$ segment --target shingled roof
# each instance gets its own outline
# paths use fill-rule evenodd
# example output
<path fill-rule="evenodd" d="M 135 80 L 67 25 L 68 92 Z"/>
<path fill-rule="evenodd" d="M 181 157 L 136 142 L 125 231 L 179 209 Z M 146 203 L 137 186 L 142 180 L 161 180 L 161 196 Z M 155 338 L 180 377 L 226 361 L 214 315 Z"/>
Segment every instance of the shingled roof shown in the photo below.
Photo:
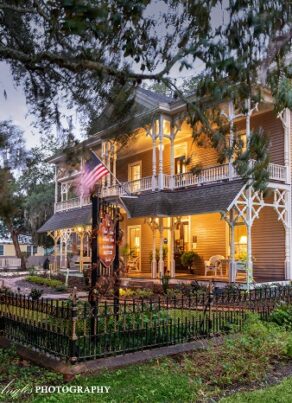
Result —
<path fill-rule="evenodd" d="M 69 228 L 80 225 L 87 225 L 91 223 L 91 206 L 86 206 L 81 208 L 76 208 L 71 210 L 60 212 L 55 213 L 38 231 L 40 233 L 65 228 Z"/>
<path fill-rule="evenodd" d="M 244 185 L 244 181 L 235 181 L 222 184 L 197 187 L 187 189 L 172 191 L 160 191 L 142 194 L 136 198 L 131 198 L 123 197 L 119 199 L 122 204 L 127 211 L 129 218 L 133 218 L 155 216 L 161 217 L 176 216 L 192 215 L 216 212 L 226 212 L 228 207 L 233 201 Z M 80 225 L 89 225 L 91 222 L 91 206 L 84 207 L 56 213 L 37 231 L 44 232 L 65 228 L 69 228 Z M 117 198 L 107 200 L 115 203 L 119 202 Z"/>
<path fill-rule="evenodd" d="M 143 194 L 136 198 L 121 198 L 123 204 L 131 218 L 153 216 L 177 216 L 201 214 L 215 212 L 225 212 L 231 203 L 244 185 L 243 181 L 236 181 L 223 184 L 205 186 L 188 189 L 172 191 L 162 191 Z"/>

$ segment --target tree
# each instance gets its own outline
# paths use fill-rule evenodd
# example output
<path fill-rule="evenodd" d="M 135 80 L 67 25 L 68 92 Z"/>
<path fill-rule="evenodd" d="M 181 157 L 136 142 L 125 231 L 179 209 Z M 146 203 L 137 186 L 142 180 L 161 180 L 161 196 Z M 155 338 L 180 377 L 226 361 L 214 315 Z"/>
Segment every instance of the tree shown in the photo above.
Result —
<path fill-rule="evenodd" d="M 197 128 L 202 127 L 210 144 L 219 150 L 221 160 L 224 155 L 236 154 L 237 144 L 229 148 L 225 139 L 229 131 L 228 123 L 218 111 L 218 104 L 226 99 L 232 99 L 240 112 L 246 113 L 244 101 L 248 98 L 254 103 L 261 99 L 261 87 L 255 88 L 255 82 L 270 89 L 275 99 L 275 110 L 292 106 L 291 66 L 287 56 L 291 49 L 292 32 L 291 15 L 292 2 L 285 0 L 240 0 L 225 2 L 218 0 L 205 0 L 191 1 L 167 0 L 158 11 L 156 2 L 149 0 L 111 0 L 107 1 L 55 0 L 48 2 L 44 0 L 0 0 L 0 59 L 9 64 L 15 81 L 24 85 L 26 96 L 34 115 L 46 130 L 53 123 L 59 123 L 61 116 L 59 104 L 64 101 L 70 108 L 74 105 L 87 119 L 95 121 L 96 116 L 107 101 L 119 108 L 111 107 L 108 119 L 111 123 L 130 110 L 127 102 L 132 100 L 130 93 L 145 80 L 164 86 L 187 103 L 189 120 L 193 127 L 194 141 L 200 141 Z M 193 94 L 192 98 L 184 96 L 173 75 L 174 68 L 183 74 L 186 70 L 194 73 L 191 79 Z M 197 72 L 196 67 L 198 63 L 204 67 Z M 122 103 L 120 93 L 126 93 Z"/>
<path fill-rule="evenodd" d="M 52 139 L 41 137 L 41 141 L 40 146 L 32 149 L 28 155 L 26 165 L 23 170 L 21 175 L 18 179 L 18 184 L 24 197 L 24 204 L 23 204 L 26 227 L 31 235 L 33 240 L 36 244 L 40 244 L 46 247 L 52 246 L 52 239 L 44 234 L 38 234 L 37 231 L 41 226 L 54 212 L 54 171 L 52 167 L 48 165 L 45 161 L 48 156 L 48 153 L 53 153 L 57 148 L 56 142 Z"/>
<path fill-rule="evenodd" d="M 2 155 L 2 166 L 0 169 L 0 218 L 10 234 L 15 250 L 16 256 L 21 259 L 21 265 L 22 269 L 25 269 L 25 261 L 19 245 L 18 238 L 19 233 L 23 231 L 25 226 L 24 221 L 23 207 L 24 199 L 18 187 L 14 176 L 15 172 L 21 168 L 25 162 L 26 155 L 24 146 L 23 135 L 20 129 L 13 125 L 11 121 L 2 121 L 0 124 L 0 142 L 1 146 L 0 150 Z"/>

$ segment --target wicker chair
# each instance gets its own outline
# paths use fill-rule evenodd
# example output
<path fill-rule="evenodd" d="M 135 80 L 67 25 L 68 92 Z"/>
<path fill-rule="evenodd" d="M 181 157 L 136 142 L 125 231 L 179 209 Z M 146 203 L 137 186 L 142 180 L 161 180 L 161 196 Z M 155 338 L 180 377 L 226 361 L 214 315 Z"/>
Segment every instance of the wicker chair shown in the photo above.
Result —
<path fill-rule="evenodd" d="M 214 255 L 213 257 L 212 255 L 208 261 L 205 261 L 205 276 L 207 276 L 207 273 L 211 271 L 212 273 L 213 271 L 216 276 L 218 275 L 222 276 L 223 274 L 222 260 L 226 259 L 225 258 L 224 256 L 220 255 Z"/>

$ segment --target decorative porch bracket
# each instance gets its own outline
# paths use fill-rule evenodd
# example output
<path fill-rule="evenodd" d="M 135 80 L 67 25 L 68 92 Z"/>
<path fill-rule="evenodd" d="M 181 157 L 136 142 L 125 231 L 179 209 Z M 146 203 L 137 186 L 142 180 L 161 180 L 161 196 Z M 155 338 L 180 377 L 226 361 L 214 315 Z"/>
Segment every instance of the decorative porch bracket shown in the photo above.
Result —
<path fill-rule="evenodd" d="M 231 260 L 230 274 L 234 272 L 235 260 L 234 251 L 234 229 L 235 225 L 241 222 L 247 226 L 249 235 L 255 219 L 259 218 L 260 211 L 265 207 L 271 207 L 276 211 L 278 219 L 283 225 L 285 229 L 285 263 L 286 279 L 291 279 L 292 275 L 291 266 L 290 241 L 291 233 L 291 216 L 290 212 L 291 206 L 291 194 L 290 189 L 274 187 L 269 189 L 272 194 L 271 197 L 271 202 L 265 201 L 262 192 L 255 191 L 253 187 L 246 184 L 241 190 L 232 203 L 228 207 L 226 212 L 222 213 L 222 217 L 228 224 L 231 230 L 230 254 Z M 248 282 L 252 281 L 252 270 L 248 270 Z M 231 278 L 231 282 L 236 279 Z M 251 239 L 247 240 L 251 243 Z"/>

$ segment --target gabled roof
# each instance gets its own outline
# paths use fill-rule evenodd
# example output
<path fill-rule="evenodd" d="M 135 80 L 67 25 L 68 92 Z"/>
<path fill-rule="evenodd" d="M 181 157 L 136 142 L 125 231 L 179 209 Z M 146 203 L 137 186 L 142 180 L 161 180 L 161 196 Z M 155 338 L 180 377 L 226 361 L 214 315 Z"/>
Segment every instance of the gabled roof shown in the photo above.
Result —
<path fill-rule="evenodd" d="M 159 103 L 169 103 L 169 104 L 175 101 L 174 98 L 167 96 L 163 94 L 157 93 L 147 89 L 140 87 L 139 86 L 136 92 L 136 95 L 140 93 L 150 98 L 155 102 L 158 104 Z"/>

